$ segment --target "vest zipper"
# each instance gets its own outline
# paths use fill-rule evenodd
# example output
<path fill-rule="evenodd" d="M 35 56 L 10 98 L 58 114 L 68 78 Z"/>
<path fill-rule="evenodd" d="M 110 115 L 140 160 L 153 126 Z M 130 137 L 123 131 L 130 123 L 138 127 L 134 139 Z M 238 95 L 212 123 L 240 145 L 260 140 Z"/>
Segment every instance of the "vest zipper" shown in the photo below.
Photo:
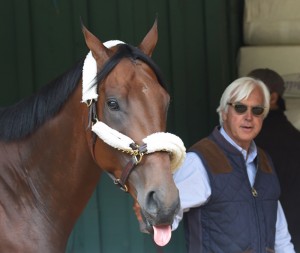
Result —
<path fill-rule="evenodd" d="M 258 163 L 256 163 L 256 173 L 254 179 L 253 186 L 251 185 L 247 171 L 247 167 L 245 163 L 245 170 L 244 170 L 246 175 L 248 179 L 247 182 L 248 180 L 249 187 L 251 191 L 253 198 L 253 204 L 254 212 L 256 223 L 258 238 L 258 249 L 260 253 L 261 247 L 261 240 L 260 238 L 261 230 L 259 222 L 259 217 L 257 209 L 257 201 L 258 193 L 254 186 L 255 186 L 255 183 L 258 171 Z"/>
<path fill-rule="evenodd" d="M 258 237 L 258 249 L 260 253 L 261 247 L 261 229 L 259 221 L 259 215 L 257 209 L 257 201 L 258 193 L 255 188 L 255 184 L 257 176 L 257 173 L 259 173 L 258 166 L 258 161 L 256 164 L 256 172 L 253 184 L 253 186 L 251 186 L 249 179 L 249 185 L 250 185 L 253 198 L 254 206 L 254 210 L 256 218 L 257 226 L 257 231 L 259 236 Z"/>
<path fill-rule="evenodd" d="M 258 195 L 258 194 L 255 188 L 253 186 L 251 189 L 253 197 L 257 197 Z"/>

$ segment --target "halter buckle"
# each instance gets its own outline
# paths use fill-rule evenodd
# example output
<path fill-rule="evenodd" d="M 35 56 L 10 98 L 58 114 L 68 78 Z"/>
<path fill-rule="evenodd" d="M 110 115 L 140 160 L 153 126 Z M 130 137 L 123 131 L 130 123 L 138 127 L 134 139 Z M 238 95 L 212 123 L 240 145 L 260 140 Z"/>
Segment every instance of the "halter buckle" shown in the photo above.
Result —
<path fill-rule="evenodd" d="M 114 184 L 119 186 L 121 190 L 125 191 L 123 192 L 128 192 L 128 188 L 126 184 L 122 184 L 120 179 L 115 179 L 114 182 Z"/>
<path fill-rule="evenodd" d="M 132 152 L 131 154 L 135 162 L 135 166 L 136 165 L 142 161 L 143 156 L 147 151 L 147 144 L 144 144 L 140 146 L 138 144 L 134 143 L 130 144 L 130 146 L 132 148 Z"/>

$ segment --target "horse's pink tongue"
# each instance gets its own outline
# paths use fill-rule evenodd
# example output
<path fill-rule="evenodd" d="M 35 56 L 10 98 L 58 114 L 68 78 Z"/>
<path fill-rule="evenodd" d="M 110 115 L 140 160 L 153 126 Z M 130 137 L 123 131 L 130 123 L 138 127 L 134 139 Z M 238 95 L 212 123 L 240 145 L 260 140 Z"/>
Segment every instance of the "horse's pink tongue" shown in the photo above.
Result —
<path fill-rule="evenodd" d="M 160 246 L 164 246 L 170 241 L 171 237 L 171 226 L 169 225 L 167 226 L 153 226 L 154 232 L 154 240 L 156 244 Z"/>

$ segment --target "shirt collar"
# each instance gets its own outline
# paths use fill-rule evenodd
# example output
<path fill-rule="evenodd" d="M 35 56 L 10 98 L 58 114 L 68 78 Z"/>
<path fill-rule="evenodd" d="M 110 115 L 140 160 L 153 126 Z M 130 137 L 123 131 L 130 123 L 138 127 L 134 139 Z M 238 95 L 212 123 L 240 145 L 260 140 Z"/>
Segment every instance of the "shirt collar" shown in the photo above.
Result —
<path fill-rule="evenodd" d="M 250 145 L 249 152 L 247 155 L 247 151 L 235 143 L 231 138 L 226 132 L 223 127 L 221 127 L 220 132 L 223 137 L 232 145 L 238 150 L 241 152 L 246 162 L 249 163 L 253 162 L 257 155 L 257 148 L 253 139 Z"/>

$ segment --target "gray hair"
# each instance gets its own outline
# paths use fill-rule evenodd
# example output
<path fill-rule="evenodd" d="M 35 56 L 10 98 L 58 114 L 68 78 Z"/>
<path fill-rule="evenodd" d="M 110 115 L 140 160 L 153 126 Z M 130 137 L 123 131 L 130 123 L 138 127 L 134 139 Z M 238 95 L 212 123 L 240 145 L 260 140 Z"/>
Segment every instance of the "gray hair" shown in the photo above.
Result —
<path fill-rule="evenodd" d="M 223 125 L 222 112 L 227 113 L 228 111 L 228 103 L 230 102 L 232 103 L 239 102 L 244 99 L 247 99 L 251 93 L 254 89 L 254 88 L 258 86 L 262 90 L 264 99 L 264 104 L 262 105 L 265 109 L 263 115 L 264 119 L 266 117 L 269 111 L 270 105 L 270 94 L 268 89 L 265 84 L 261 81 L 250 77 L 241 77 L 232 82 L 224 91 L 220 100 L 220 104 L 218 108 L 217 107 L 217 111 L 219 114 L 219 119 L 220 125 Z"/>

